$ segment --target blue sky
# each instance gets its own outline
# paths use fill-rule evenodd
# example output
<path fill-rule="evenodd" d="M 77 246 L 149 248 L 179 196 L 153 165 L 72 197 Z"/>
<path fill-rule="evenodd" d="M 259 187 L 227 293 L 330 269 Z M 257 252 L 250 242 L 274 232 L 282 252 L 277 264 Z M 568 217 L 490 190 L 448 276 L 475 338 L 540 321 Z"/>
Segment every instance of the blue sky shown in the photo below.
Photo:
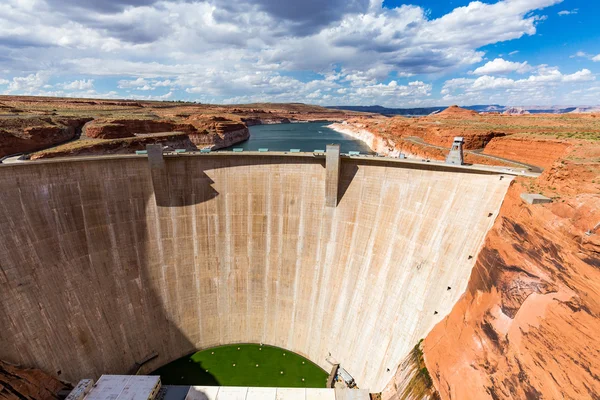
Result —
<path fill-rule="evenodd" d="M 551 105 L 600 105 L 600 23 L 600 2 L 585 0 L 502 0 L 498 1 L 432 0 L 313 0 L 293 1 L 271 0 L 42 0 L 5 0 L 0 3 L 0 94 L 16 94 L 108 98 L 187 100 L 207 103 L 284 102 L 295 101 L 327 105 L 382 105 L 390 107 L 412 107 L 456 104 Z"/>

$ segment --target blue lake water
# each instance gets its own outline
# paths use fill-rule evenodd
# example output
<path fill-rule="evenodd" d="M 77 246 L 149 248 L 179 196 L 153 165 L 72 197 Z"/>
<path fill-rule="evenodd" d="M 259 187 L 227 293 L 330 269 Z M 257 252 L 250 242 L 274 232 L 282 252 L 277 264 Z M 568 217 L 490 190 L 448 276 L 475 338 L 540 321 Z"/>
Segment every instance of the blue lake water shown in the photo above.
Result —
<path fill-rule="evenodd" d="M 260 148 L 267 148 L 271 151 L 288 151 L 291 149 L 298 149 L 303 152 L 311 152 L 315 150 L 325 150 L 327 144 L 340 144 L 341 152 L 346 154 L 350 151 L 358 151 L 362 154 L 374 154 L 368 146 L 363 142 L 344 134 L 339 133 L 326 127 L 330 122 L 316 122 L 314 123 L 298 123 L 250 126 L 250 131 L 251 137 L 246 141 L 232 146 L 232 148 L 240 148 L 250 151 L 256 151 Z"/>

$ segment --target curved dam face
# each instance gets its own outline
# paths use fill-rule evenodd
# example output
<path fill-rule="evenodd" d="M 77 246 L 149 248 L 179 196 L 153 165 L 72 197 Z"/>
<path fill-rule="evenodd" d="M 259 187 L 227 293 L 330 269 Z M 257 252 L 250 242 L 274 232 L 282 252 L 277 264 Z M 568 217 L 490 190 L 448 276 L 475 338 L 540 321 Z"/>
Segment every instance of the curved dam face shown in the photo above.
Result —
<path fill-rule="evenodd" d="M 379 392 L 392 377 L 402 357 L 446 315 L 464 291 L 479 248 L 498 211 L 511 178 L 426 166 L 420 168 L 386 162 L 342 159 L 338 207 L 325 207 L 325 159 L 305 156 L 200 155 L 164 158 L 164 179 L 154 179 L 146 157 L 120 157 L 39 162 L 0 167 L 0 359 L 27 366 L 36 366 L 71 382 L 108 373 L 128 373 L 155 352 L 158 356 L 142 366 L 144 373 L 199 349 L 230 343 L 263 343 L 285 348 L 305 356 L 326 370 L 332 368 L 326 359 L 330 354 L 353 376 L 360 387 Z"/>

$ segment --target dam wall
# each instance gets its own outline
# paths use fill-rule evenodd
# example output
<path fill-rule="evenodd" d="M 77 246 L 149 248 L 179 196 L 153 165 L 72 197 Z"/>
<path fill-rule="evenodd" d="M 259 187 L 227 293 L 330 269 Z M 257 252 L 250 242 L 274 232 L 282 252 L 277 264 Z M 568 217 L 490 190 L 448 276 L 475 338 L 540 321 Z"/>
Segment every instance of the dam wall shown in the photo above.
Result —
<path fill-rule="evenodd" d="M 165 157 L 161 179 L 153 179 L 147 157 L 101 157 L 80 161 L 64 159 L 0 166 L 0 359 L 26 366 L 36 366 L 71 382 L 107 373 L 124 374 L 156 352 L 157 356 L 141 368 L 144 373 L 196 350 L 227 343 L 263 343 L 286 348 L 309 358 L 328 371 L 331 367 L 326 358 L 332 356 L 353 376 L 360 387 L 380 392 L 392 377 L 402 357 L 448 313 L 465 290 L 478 250 L 498 211 L 512 177 L 489 173 L 473 173 L 465 169 L 423 167 L 346 158 L 341 159 L 338 207 L 325 207 L 325 158 L 294 156 L 256 156 L 244 155 Z"/>

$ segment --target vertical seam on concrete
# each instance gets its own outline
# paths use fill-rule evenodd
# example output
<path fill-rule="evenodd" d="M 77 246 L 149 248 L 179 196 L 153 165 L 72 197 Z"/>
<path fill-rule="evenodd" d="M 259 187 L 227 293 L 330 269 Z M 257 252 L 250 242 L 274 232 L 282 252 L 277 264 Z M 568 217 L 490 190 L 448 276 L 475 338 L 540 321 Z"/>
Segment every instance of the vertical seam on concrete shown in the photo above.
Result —
<path fill-rule="evenodd" d="M 253 219 L 254 211 L 252 205 L 252 193 L 248 193 L 246 197 L 248 213 L 247 218 L 247 229 L 246 233 L 247 243 L 246 249 L 249 266 L 246 270 L 245 288 L 246 290 L 246 333 L 245 337 L 250 337 L 249 330 L 252 322 L 251 313 L 253 302 L 252 294 L 250 289 L 251 285 L 251 274 L 254 263 L 252 250 L 254 245 L 253 234 Z"/>
<path fill-rule="evenodd" d="M 278 199 L 278 220 L 277 251 L 277 262 L 276 269 L 277 267 L 275 286 L 276 293 L 275 298 L 275 315 L 273 321 L 279 321 L 278 316 L 280 312 L 280 301 L 278 301 L 281 287 L 281 270 L 283 253 L 284 229 L 284 218 L 283 211 L 285 208 L 284 199 L 285 201 L 285 193 L 283 190 Z M 279 178 L 280 186 L 281 188 L 284 183 L 283 177 L 279 170 L 279 165 L 277 165 L 277 174 Z"/>
<path fill-rule="evenodd" d="M 231 220 L 232 214 L 230 208 L 232 204 L 228 195 L 229 189 L 228 181 L 226 179 L 224 183 L 225 187 L 224 202 L 225 200 L 225 250 L 225 276 L 224 281 L 227 288 L 226 298 L 227 304 L 226 312 L 227 318 L 227 336 L 229 336 L 229 329 L 231 326 L 232 311 L 231 302 L 231 293 L 229 292 L 230 286 L 232 260 L 233 256 L 231 250 L 231 242 L 232 238 L 231 231 Z"/>
<path fill-rule="evenodd" d="M 198 248 L 197 216 L 196 203 L 196 196 L 195 192 L 192 193 L 193 199 L 191 208 L 192 216 L 192 237 L 194 257 L 193 265 L 194 267 L 194 284 L 196 289 L 196 293 L 200 294 L 200 279 L 201 275 L 199 269 L 198 263 L 199 259 Z M 198 339 L 201 344 L 203 341 L 202 316 L 202 309 L 199 305 L 196 309 L 198 321 Z M 197 343 L 193 344 L 197 347 Z"/>
<path fill-rule="evenodd" d="M 376 284 L 373 288 L 374 291 L 385 286 L 385 282 L 387 281 L 391 266 L 392 262 L 392 258 L 393 250 L 395 246 L 396 240 L 390 240 L 388 244 L 384 259 L 383 266 L 380 270 L 378 275 Z M 375 318 L 382 314 L 383 299 L 379 298 L 377 312 L 372 314 Z M 402 212 L 396 212 L 392 226 L 398 229 L 398 225 L 400 217 L 402 214 Z M 375 323 L 371 324 L 368 324 L 368 332 L 372 332 L 375 327 Z M 401 202 L 402 197 L 400 192 L 397 197 L 397 202 Z"/>
<path fill-rule="evenodd" d="M 261 343 L 266 342 L 266 331 L 268 326 L 268 317 L 270 288 L 269 279 L 271 272 L 271 260 L 270 256 L 271 252 L 271 245 L 272 231 L 271 227 L 272 221 L 272 206 L 273 208 L 272 199 L 272 180 L 267 177 L 266 181 L 267 185 L 266 204 L 266 214 L 267 218 L 266 225 L 266 235 L 265 242 L 266 240 L 265 270 L 264 279 L 265 301 L 263 307 L 263 329 Z M 273 164 L 270 164 L 269 172 L 273 168 Z"/>
<path fill-rule="evenodd" d="M 293 292 L 293 298 L 292 317 L 290 330 L 288 336 L 288 348 L 293 348 L 289 346 L 293 341 L 296 315 L 297 295 L 297 289 L 302 261 L 304 233 L 304 207 L 305 203 L 304 201 L 305 185 L 306 179 L 302 179 L 301 183 L 299 200 L 300 202 L 299 208 L 300 210 L 298 232 L 298 240 L 296 248 L 296 257 L 294 281 Z"/>
<path fill-rule="evenodd" d="M 356 278 L 350 274 L 346 273 L 342 280 L 342 284 L 339 291 L 337 300 L 335 305 L 335 309 L 333 319 L 333 325 L 337 327 L 334 331 L 334 337 L 339 337 L 340 332 L 343 328 L 343 324 L 340 320 L 345 320 L 346 310 L 349 305 L 346 298 L 350 290 L 350 281 Z M 361 215 L 362 202 L 361 199 L 364 188 L 362 186 L 358 194 L 358 202 L 355 212 L 353 213 L 352 226 L 352 236 L 350 248 L 355 248 L 356 239 L 358 226 L 357 215 Z M 343 268 L 344 271 L 349 271 L 353 263 L 353 255 L 348 255 L 345 266 Z M 354 178 L 355 180 L 360 173 L 358 171 Z"/>
<path fill-rule="evenodd" d="M 366 282 L 371 265 L 373 254 L 373 248 L 376 235 L 373 233 L 378 231 L 380 219 L 379 217 L 381 213 L 382 205 L 381 201 L 383 192 L 387 189 L 385 185 L 381 185 L 381 190 L 378 197 L 377 210 L 375 217 L 375 224 L 370 230 L 370 237 L 366 249 L 367 253 L 364 258 L 361 264 L 358 277 L 356 281 L 355 289 L 359 285 L 363 284 Z M 362 310 L 362 305 L 360 299 L 357 299 L 356 294 L 359 291 L 355 290 L 350 303 L 350 309 Z M 361 344 L 363 336 L 359 333 L 359 338 L 355 343 Z M 362 372 L 361 370 L 361 375 L 367 375 L 367 373 L 363 370 L 368 367 L 366 362 Z M 356 322 L 356 316 L 361 314 L 359 313 L 355 313 L 351 319 Z M 360 349 L 353 349 L 352 353 L 360 351 Z M 363 301 L 367 299 L 363 299 Z"/>
<path fill-rule="evenodd" d="M 170 245 L 171 249 L 170 253 L 172 256 L 170 261 L 172 266 L 177 262 L 177 250 L 175 240 L 179 235 L 178 210 L 186 206 L 182 206 L 180 207 L 169 207 L 170 219 L 172 227 L 173 236 Z M 176 311 L 176 319 L 179 324 L 183 318 L 182 309 L 182 304 L 181 297 L 184 291 L 181 288 L 181 281 L 178 273 L 179 269 L 176 265 L 172 268 L 173 279 L 174 277 L 174 283 L 177 288 L 175 295 L 175 302 L 174 307 Z"/>
<path fill-rule="evenodd" d="M 320 269 L 323 245 L 322 241 L 322 233 L 326 226 L 332 226 L 325 221 L 328 217 L 327 213 L 324 212 L 325 208 L 318 210 L 321 215 L 321 225 L 316 237 L 317 251 L 314 264 L 312 266 L 312 281 L 315 284 L 313 290 L 311 290 L 310 305 L 310 314 L 307 332 L 312 332 L 312 328 L 315 317 L 316 319 L 315 308 L 316 304 L 321 295 L 321 287 L 320 283 L 322 279 L 322 267 Z M 315 341 L 311 341 L 307 344 L 308 348 L 307 354 L 311 354 L 313 347 Z M 324 170 L 323 173 L 327 174 Z"/>

